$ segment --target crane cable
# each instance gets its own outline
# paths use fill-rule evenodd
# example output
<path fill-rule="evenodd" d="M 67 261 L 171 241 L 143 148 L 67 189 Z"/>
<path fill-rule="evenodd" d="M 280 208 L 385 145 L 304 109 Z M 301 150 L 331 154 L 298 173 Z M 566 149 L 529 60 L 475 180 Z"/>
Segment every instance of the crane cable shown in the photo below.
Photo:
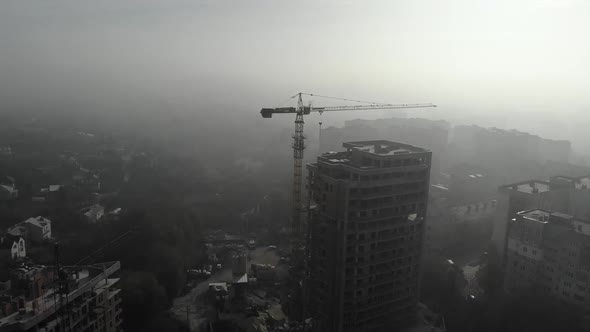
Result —
<path fill-rule="evenodd" d="M 131 229 L 111 240 L 107 243 L 91 253 L 87 256 L 75 263 L 73 266 L 74 267 L 81 265 L 84 262 L 88 260 L 93 258 L 96 259 L 95 255 L 101 252 L 113 244 L 117 242 L 128 235 L 134 231 L 135 231 L 135 229 Z"/>
<path fill-rule="evenodd" d="M 309 93 L 300 93 L 304 95 L 319 97 L 322 98 L 338 100 L 345 101 L 361 103 L 364 103 L 374 105 L 387 105 L 386 103 L 372 102 L 359 100 L 343 98 L 334 97 L 321 95 Z M 297 96 L 299 94 L 297 94 L 288 99 L 291 99 Z"/>

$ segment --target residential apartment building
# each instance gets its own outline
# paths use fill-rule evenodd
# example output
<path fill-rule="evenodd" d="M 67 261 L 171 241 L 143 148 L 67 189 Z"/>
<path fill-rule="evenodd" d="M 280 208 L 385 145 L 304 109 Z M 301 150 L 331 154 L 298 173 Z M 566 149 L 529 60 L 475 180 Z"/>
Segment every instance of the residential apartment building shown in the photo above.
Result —
<path fill-rule="evenodd" d="M 504 266 L 510 222 L 517 212 L 526 210 L 539 209 L 551 212 L 558 212 L 567 214 L 583 220 L 590 220 L 590 176 L 575 177 L 555 176 L 548 181 L 532 180 L 502 186 L 499 190 L 497 212 L 495 216 L 492 239 L 492 244 L 501 261 Z"/>
<path fill-rule="evenodd" d="M 513 129 L 507 130 L 496 128 L 486 128 L 474 125 L 458 125 L 453 128 L 453 137 L 452 141 L 456 148 L 460 149 L 467 159 L 476 160 L 485 165 L 494 167 L 511 165 L 515 161 L 544 162 L 552 160 L 557 161 L 568 161 L 571 156 L 571 143 L 567 141 L 546 139 L 539 136 Z M 497 158 L 500 154 L 504 158 Z"/>
<path fill-rule="evenodd" d="M 506 247 L 507 243 L 507 235 L 509 223 L 516 213 L 520 211 L 533 209 L 556 210 L 563 210 L 565 203 L 560 204 L 554 203 L 559 196 L 556 192 L 551 190 L 551 184 L 547 181 L 531 180 L 502 186 L 499 190 L 497 204 L 498 205 L 493 227 L 492 239 L 492 244 L 497 255 L 503 263 L 504 260 Z"/>
<path fill-rule="evenodd" d="M 0 315 L 0 332 L 26 331 L 47 332 L 73 331 L 112 332 L 121 331 L 122 315 L 120 290 L 115 287 L 119 279 L 111 277 L 120 269 L 120 262 L 106 262 L 89 266 L 66 268 L 62 269 L 63 287 L 58 288 L 53 267 L 23 265 L 10 271 L 10 281 L 1 281 L 4 286 L 0 291 L 1 310 Z"/>
<path fill-rule="evenodd" d="M 507 245 L 506 265 L 504 277 L 504 287 L 506 291 L 515 294 L 524 291 L 540 292 L 560 300 L 563 304 L 590 319 L 590 222 L 576 218 L 566 214 L 535 209 L 517 213 L 516 217 L 510 221 Z"/>
<path fill-rule="evenodd" d="M 425 228 L 431 158 L 431 151 L 409 145 L 387 141 L 361 141 L 342 144 L 346 151 L 322 154 L 316 162 L 307 166 L 309 173 L 308 183 L 310 203 L 310 216 L 309 220 L 307 274 L 305 282 L 306 312 L 313 319 L 315 331 L 382 331 L 397 328 L 410 323 L 416 314 L 420 274 L 420 266 Z"/>

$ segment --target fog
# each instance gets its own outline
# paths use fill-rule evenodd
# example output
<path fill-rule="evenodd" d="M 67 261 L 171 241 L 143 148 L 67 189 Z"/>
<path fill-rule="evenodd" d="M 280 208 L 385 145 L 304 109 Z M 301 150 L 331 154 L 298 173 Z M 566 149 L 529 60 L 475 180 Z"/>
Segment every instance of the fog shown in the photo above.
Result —
<path fill-rule="evenodd" d="M 452 331 L 588 331 L 588 295 L 590 275 L 590 132 L 590 82 L 590 0 L 367 0 L 248 0 L 94 0 L 0 0 L 0 291 L 4 302 L 0 318 L 0 331 L 40 326 L 72 331 L 89 322 L 103 322 L 107 330 L 146 331 L 267 331 L 331 331 L 400 330 L 415 323 L 430 325 L 428 331 Z M 304 105 L 321 106 L 351 105 L 355 99 L 379 103 L 434 103 L 437 108 L 312 113 L 305 116 L 305 150 L 300 177 L 293 170 L 293 114 L 278 114 L 263 120 L 259 109 L 296 105 L 296 93 L 305 93 Z M 104 274 L 105 306 L 74 309 L 91 295 L 81 288 L 98 281 L 97 270 Z M 579 313 L 563 305 L 566 298 L 573 307 L 587 305 Z"/>
<path fill-rule="evenodd" d="M 299 2 L 273 1 L 234 2 L 230 1 L 116 1 L 84 2 L 59 0 L 48 3 L 29 1 L 5 1 L 0 4 L 0 76 L 2 109 L 27 108 L 75 107 L 77 111 L 153 110 L 159 112 L 183 111 L 203 114 L 208 111 L 229 122 L 237 115 L 253 117 L 260 106 L 273 106 L 300 90 L 329 95 L 387 102 L 434 102 L 442 107 L 427 116 L 509 127 L 532 121 L 537 127 L 525 128 L 567 138 L 561 130 L 553 132 L 542 123 L 558 118 L 573 136 L 580 122 L 587 123 L 585 93 L 588 89 L 590 46 L 584 40 L 590 24 L 586 18 L 590 11 L 588 1 L 558 0 L 503 1 L 485 2 L 462 0 L 442 1 L 303 1 Z M 356 118 L 366 116 L 354 113 L 329 117 L 337 122 L 343 117 Z"/>

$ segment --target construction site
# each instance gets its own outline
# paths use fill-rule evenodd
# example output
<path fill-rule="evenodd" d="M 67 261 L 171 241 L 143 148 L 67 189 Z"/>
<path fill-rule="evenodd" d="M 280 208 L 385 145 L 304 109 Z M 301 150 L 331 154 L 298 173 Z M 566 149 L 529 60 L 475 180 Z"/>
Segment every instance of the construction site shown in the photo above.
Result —
<path fill-rule="evenodd" d="M 323 98 L 336 99 L 353 105 L 324 107 L 304 106 L 303 97 L 318 95 L 299 93 L 291 98 L 297 101 L 297 107 L 263 108 L 260 113 L 264 119 L 277 114 L 295 114 L 295 128 L 293 139 L 293 173 L 290 222 L 284 225 L 286 241 L 279 243 L 260 243 L 254 232 L 244 236 L 227 234 L 222 231 L 211 232 L 206 239 L 207 261 L 203 268 L 187 271 L 194 281 L 188 294 L 176 300 L 173 310 L 177 317 L 186 320 L 192 330 L 205 331 L 378 331 L 390 327 L 401 328 L 421 326 L 435 329 L 444 325 L 436 316 L 418 304 L 419 265 L 424 234 L 423 229 L 428 194 L 431 154 L 428 150 L 406 144 L 384 141 L 343 142 L 344 152 L 326 152 L 319 155 L 316 162 L 309 164 L 304 176 L 303 157 L 305 147 L 304 116 L 313 112 L 358 111 L 436 107 L 431 104 L 389 104 L 361 102 L 356 100 L 319 96 Z"/>

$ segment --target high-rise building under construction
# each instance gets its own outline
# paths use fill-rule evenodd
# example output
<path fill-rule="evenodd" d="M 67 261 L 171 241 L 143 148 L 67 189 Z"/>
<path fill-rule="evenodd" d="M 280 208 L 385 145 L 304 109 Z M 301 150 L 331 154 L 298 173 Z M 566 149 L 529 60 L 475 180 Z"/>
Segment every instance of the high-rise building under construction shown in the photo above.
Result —
<path fill-rule="evenodd" d="M 409 324 L 415 315 L 418 298 L 420 274 L 420 263 L 424 237 L 431 159 L 431 151 L 409 145 L 381 140 L 343 143 L 347 151 L 326 153 L 317 158 L 317 162 L 308 165 L 309 211 L 307 277 L 305 281 L 305 311 L 313 320 L 314 331 L 383 331 Z"/>

